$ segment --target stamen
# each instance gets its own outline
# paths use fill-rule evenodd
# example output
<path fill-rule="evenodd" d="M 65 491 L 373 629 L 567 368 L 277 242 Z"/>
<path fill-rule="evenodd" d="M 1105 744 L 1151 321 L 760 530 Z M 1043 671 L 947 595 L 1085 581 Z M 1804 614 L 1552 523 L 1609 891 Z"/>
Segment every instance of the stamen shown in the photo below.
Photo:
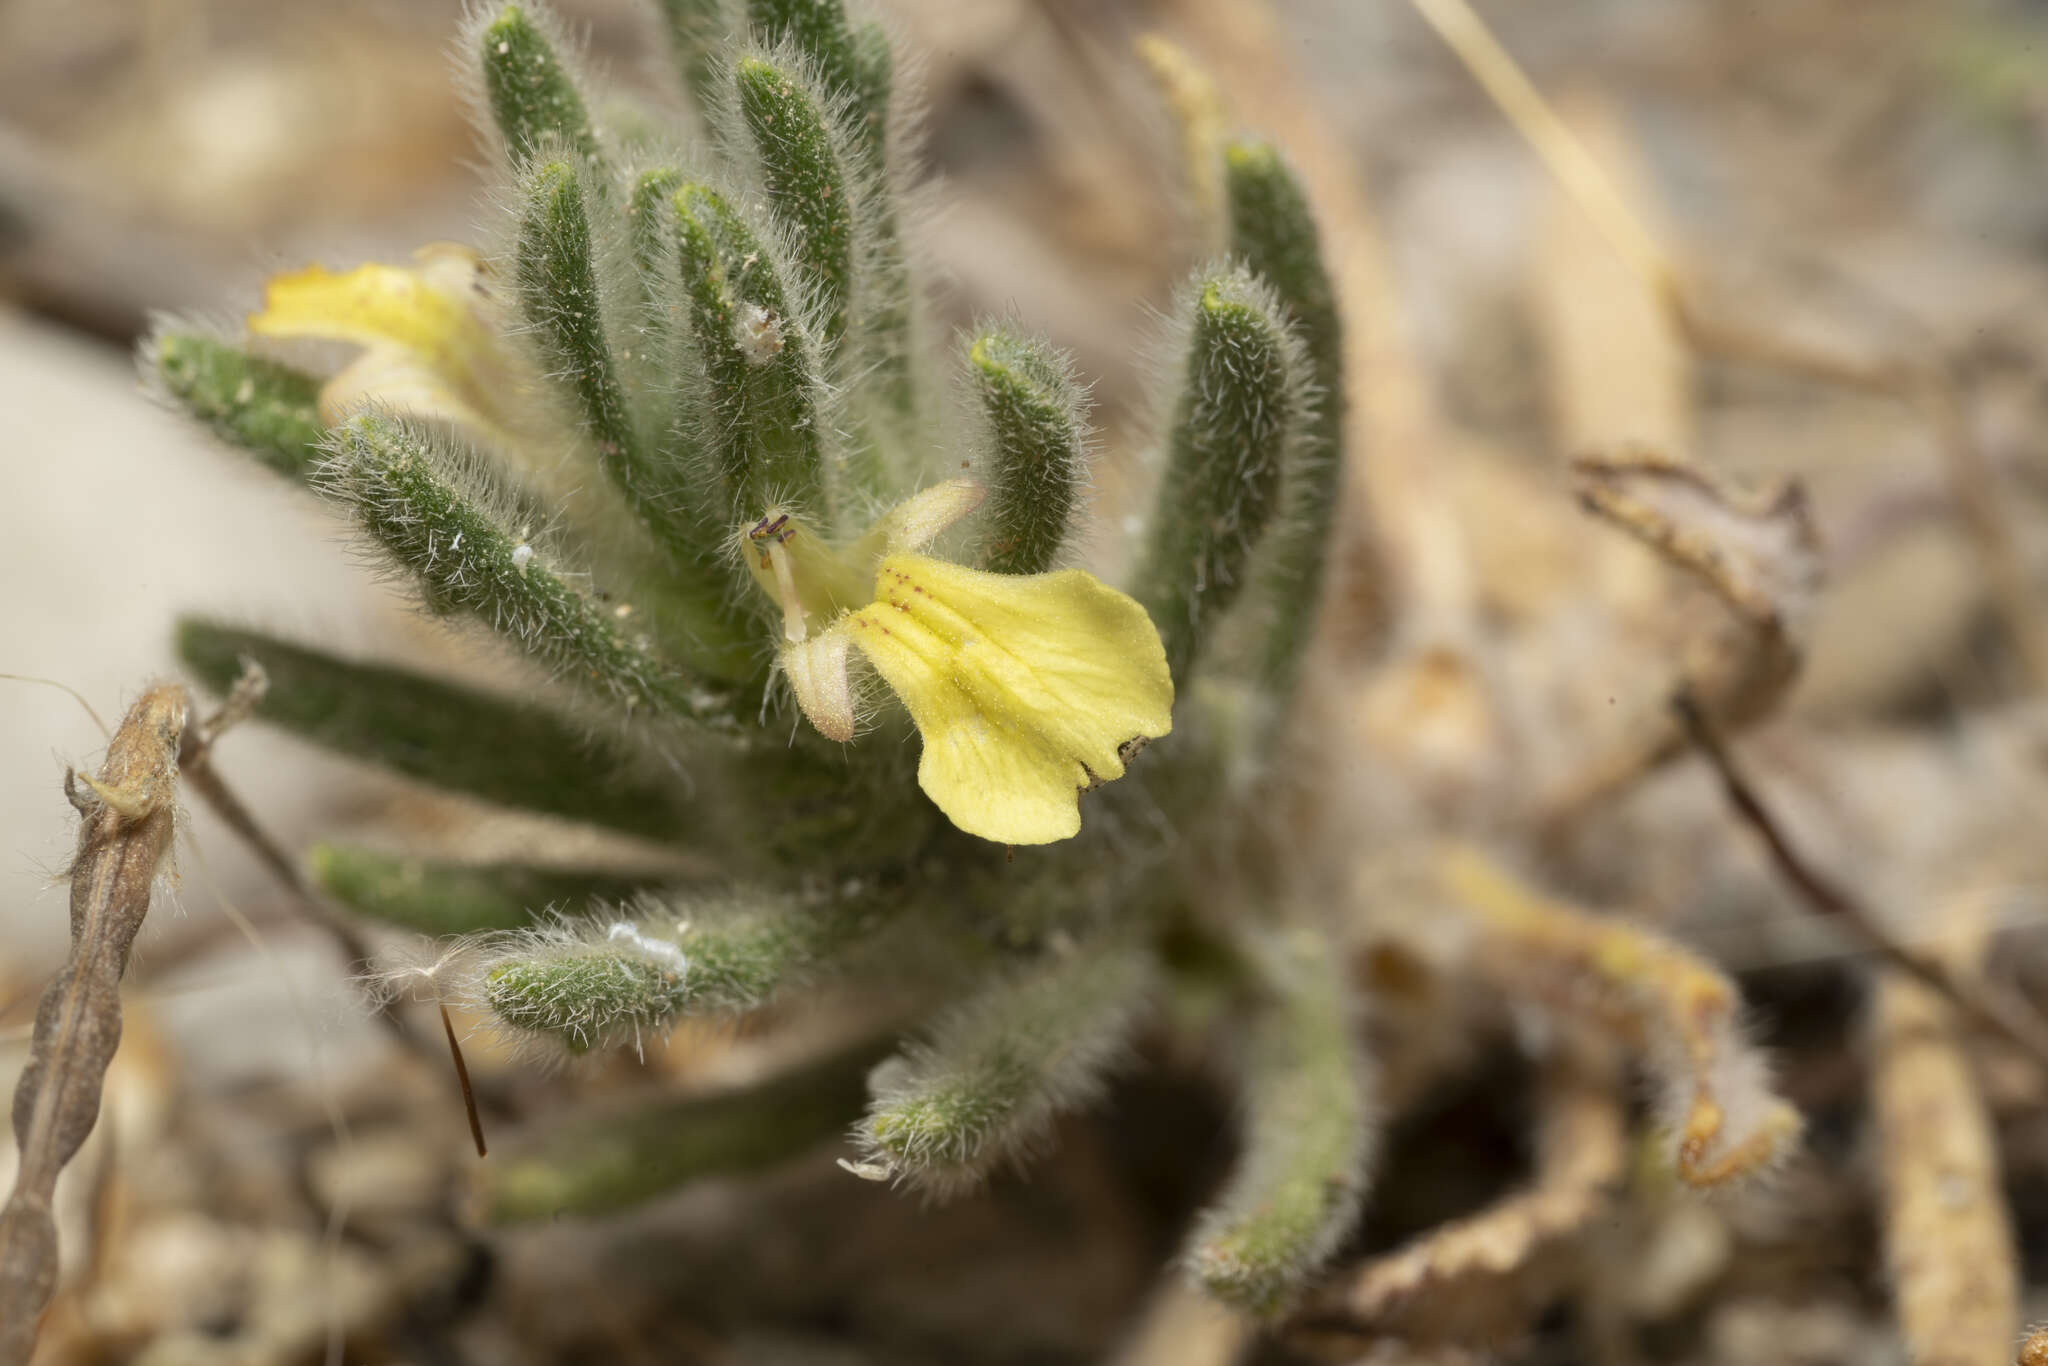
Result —
<path fill-rule="evenodd" d="M 783 609 L 786 639 L 793 642 L 802 641 L 806 637 L 805 614 L 794 579 L 787 552 L 775 554 L 782 542 L 778 541 L 776 545 L 764 549 L 763 557 L 773 571 L 777 587 L 777 596 Z"/>

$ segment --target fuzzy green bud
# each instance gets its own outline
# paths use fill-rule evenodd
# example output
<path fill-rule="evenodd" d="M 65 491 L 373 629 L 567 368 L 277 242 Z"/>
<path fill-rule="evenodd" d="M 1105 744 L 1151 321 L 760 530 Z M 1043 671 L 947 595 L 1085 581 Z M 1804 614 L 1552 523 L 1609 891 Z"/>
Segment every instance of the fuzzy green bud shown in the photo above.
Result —
<path fill-rule="evenodd" d="M 488 106 L 516 169 L 525 166 L 548 140 L 559 139 L 589 166 L 600 165 L 601 156 L 586 104 L 549 37 L 522 6 L 507 5 L 478 33 L 477 48 Z"/>
<path fill-rule="evenodd" d="M 932 1029 L 928 1041 L 878 1068 L 870 1084 L 876 1096 L 857 1134 L 867 1163 L 862 1172 L 947 1193 L 972 1185 L 997 1161 L 1020 1152 L 1043 1133 L 1057 1113 L 1089 1102 L 1101 1091 L 1103 1073 L 1125 1048 L 1128 1033 L 1146 1000 L 1153 970 L 1150 957 L 1128 946 L 1095 944 L 1025 974 L 1000 982 L 946 1014 Z"/>
<path fill-rule="evenodd" d="M 1003 574 L 1033 574 L 1052 569 L 1069 532 L 1085 467 L 1088 430 L 1085 417 L 1085 391 L 1074 377 L 1070 358 L 1039 339 L 1020 336 L 1001 327 L 989 327 L 972 338 L 967 354 L 970 377 L 986 431 L 987 450 L 981 462 L 989 492 L 982 514 L 989 533 L 982 567 Z"/>

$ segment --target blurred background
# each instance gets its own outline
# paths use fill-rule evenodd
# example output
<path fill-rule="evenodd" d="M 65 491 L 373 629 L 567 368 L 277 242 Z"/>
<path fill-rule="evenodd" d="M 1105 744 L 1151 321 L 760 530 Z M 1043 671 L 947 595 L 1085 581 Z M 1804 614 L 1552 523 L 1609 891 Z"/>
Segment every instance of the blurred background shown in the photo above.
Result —
<path fill-rule="evenodd" d="M 1370 347 L 1389 390 L 1361 397 L 1366 506 L 1411 600 L 1433 604 L 1339 680 L 1365 826 L 1517 837 L 1537 819 L 1524 780 L 1552 787 L 1627 737 L 1627 712 L 1659 705 L 1663 569 L 1575 508 L 1571 458 L 1644 444 L 1751 485 L 1796 476 L 1808 490 L 1829 586 L 1802 610 L 1803 671 L 1755 743 L 1823 858 L 1884 881 L 1897 912 L 1969 891 L 2017 980 L 2037 982 L 2045 757 L 2027 616 L 2048 611 L 2048 7 L 2033 0 L 1579 0 L 1478 6 L 1690 283 L 1694 326 L 1681 326 L 1406 0 L 1275 0 L 1263 49 L 1240 46 L 1250 7 L 1219 0 L 877 0 L 923 68 L 923 255 L 946 326 L 1008 311 L 1069 349 L 1096 384 L 1104 513 L 1114 513 L 1155 388 L 1146 349 L 1176 283 L 1198 262 L 1174 128 L 1131 45 L 1141 31 L 1172 33 L 1211 69 L 1240 121 L 1281 133 L 1318 187 L 1344 186 L 1331 249 L 1371 258 Z M 154 912 L 137 949 L 129 1043 L 109 1083 L 106 1122 L 67 1186 L 72 1247 L 125 1246 L 53 1328 L 41 1360 L 315 1361 L 346 1318 L 350 1361 L 1147 1362 L 1255 1360 L 1905 1362 L 1876 1231 L 1861 1026 L 1867 960 L 1803 919 L 1692 772 L 1666 775 L 1572 836 L 1578 888 L 1639 909 L 1736 972 L 1818 1153 L 1756 1201 L 1659 1209 L 1568 1251 L 1606 1290 L 1541 1298 L 1488 1346 L 1264 1339 L 1200 1316 L 1157 1287 L 1180 1227 L 1229 1150 L 1228 1109 L 1192 1066 L 1143 1075 L 1063 1132 L 1057 1158 L 939 1211 L 843 1179 L 823 1152 L 754 1179 L 705 1183 L 629 1225 L 570 1226 L 484 1241 L 465 1222 L 462 1111 L 445 1076 L 398 1068 L 327 939 L 298 928 L 280 890 L 205 812 L 192 812 L 174 898 Z M 197 609 L 352 651 L 487 673 L 491 656 L 435 634 L 358 566 L 335 518 L 151 403 L 131 351 L 158 310 L 238 318 L 276 270 L 405 258 L 421 242 L 476 240 L 479 145 L 450 73 L 460 5 L 432 0 L 4 0 L 0 42 L 0 671 L 65 684 L 111 720 L 149 679 L 172 673 L 171 619 Z M 0 1076 L 13 1076 L 36 991 L 65 948 L 63 771 L 104 744 L 91 718 L 59 689 L 5 680 L 0 717 Z M 1526 1179 L 1533 1149 L 1512 1049 L 1474 1047 L 1409 1098 L 1358 1254 L 1392 1248 Z M 251 728 L 224 743 L 219 765 L 288 850 L 320 833 L 401 832 L 507 849 L 535 835 Z M 2025 1313 L 2048 1317 L 2048 1141 L 2040 1076 L 1993 1053 L 1978 1078 L 1998 1128 Z M 710 1086 L 782 1065 L 830 1020 L 731 1038 L 697 1034 L 603 1068 Z M 559 0 L 602 69 L 662 100 L 648 19 L 625 0 Z M 606 1085 L 603 1071 L 534 1082 L 542 1106 Z"/>

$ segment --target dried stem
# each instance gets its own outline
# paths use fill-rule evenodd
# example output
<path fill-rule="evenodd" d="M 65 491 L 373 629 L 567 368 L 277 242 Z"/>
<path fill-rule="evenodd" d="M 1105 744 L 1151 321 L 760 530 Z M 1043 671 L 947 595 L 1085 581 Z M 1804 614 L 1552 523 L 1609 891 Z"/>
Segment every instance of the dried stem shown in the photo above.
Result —
<path fill-rule="evenodd" d="M 1691 740 L 1715 768 L 1732 809 L 1763 839 L 1774 866 L 1808 908 L 1845 926 L 1864 947 L 1947 1000 L 1972 1021 L 2003 1036 L 2043 1068 L 2048 1068 L 2048 1024 L 2023 1001 L 1983 984 L 1964 984 L 1942 963 L 1896 941 L 1859 899 L 1815 869 L 1795 846 L 1736 763 L 1726 743 L 1695 699 L 1683 690 L 1671 702 Z"/>
<path fill-rule="evenodd" d="M 261 668 L 245 660 L 245 671 L 233 686 L 220 708 L 189 733 L 179 758 L 186 787 L 206 804 L 289 890 L 299 911 L 331 938 L 351 965 L 368 963 L 374 954 L 369 943 L 349 922 L 330 911 L 304 879 L 294 861 L 258 823 L 253 815 L 211 764 L 213 746 L 228 728 L 254 711 L 268 686 Z M 378 1003 L 378 1018 L 406 1048 L 424 1057 L 432 1049 L 390 1000 Z M 470 1100 L 469 1087 L 464 1085 L 465 1100 Z"/>
<path fill-rule="evenodd" d="M 1154 33 L 1140 36 L 1136 49 L 1179 127 L 1183 145 L 1184 174 L 1194 226 L 1205 258 L 1225 249 L 1228 227 L 1224 188 L 1221 173 L 1223 144 L 1230 131 L 1227 109 L 1210 73 L 1180 48 Z"/>
<path fill-rule="evenodd" d="M 488 1151 L 474 1090 L 464 1057 L 445 1003 L 438 1003 L 438 1009 L 458 1080 L 476 1152 L 479 1158 L 487 1156 Z"/>
<path fill-rule="evenodd" d="M 1578 202 L 1623 260 L 1666 301 L 1675 295 L 1675 274 L 1663 250 L 1637 217 L 1604 168 L 1547 101 L 1466 0 L 1411 0 L 1414 9 L 1430 24 L 1569 193 Z"/>
<path fill-rule="evenodd" d="M 1682 685 L 1720 725 L 1732 731 L 1758 723 L 1779 707 L 1799 675 L 1806 653 L 1806 628 L 1823 576 L 1819 537 L 1803 487 L 1794 480 L 1748 495 L 1700 468 L 1656 451 L 1638 450 L 1611 455 L 1584 455 L 1574 461 L 1582 507 L 1625 532 L 1711 591 L 1728 610 L 1727 620 L 1690 633 L 1677 672 Z M 1685 731 L 1665 707 L 1653 707 L 1620 738 L 1575 772 L 1541 804 L 1540 828 L 1548 838 L 1561 834 L 1591 809 L 1684 753 Z"/>
<path fill-rule="evenodd" d="M 79 1149 L 97 1121 L 102 1083 L 121 1036 L 120 981 L 174 833 L 179 749 L 190 704 L 184 688 L 166 685 L 151 689 L 132 707 L 115 734 L 97 780 L 67 772 L 66 793 L 82 815 L 77 854 L 71 868 L 71 948 L 69 958 L 39 1004 L 28 1063 L 16 1090 L 12 1118 L 21 1156 L 14 1189 L 0 1215 L 0 1366 L 23 1366 L 33 1349 L 39 1318 L 54 1292 L 58 1267 L 52 1200 L 58 1175 Z"/>

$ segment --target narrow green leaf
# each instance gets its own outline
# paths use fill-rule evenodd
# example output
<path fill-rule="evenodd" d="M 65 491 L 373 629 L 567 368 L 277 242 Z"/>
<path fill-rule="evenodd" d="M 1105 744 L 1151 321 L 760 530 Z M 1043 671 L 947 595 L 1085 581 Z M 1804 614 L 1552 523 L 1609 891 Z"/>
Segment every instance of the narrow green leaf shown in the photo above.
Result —
<path fill-rule="evenodd" d="M 666 295 L 667 261 L 672 237 L 668 204 L 682 183 L 681 173 L 672 167 L 657 167 L 642 172 L 635 180 L 627 209 L 635 268 L 641 282 L 650 323 L 671 324 L 675 302 Z"/>
<path fill-rule="evenodd" d="M 742 604 L 748 602 L 726 548 L 733 528 L 716 506 L 717 493 L 703 476 L 702 461 L 681 450 L 658 450 L 635 429 L 606 330 L 605 305 L 598 283 L 588 211 L 581 181 L 572 167 L 560 161 L 543 164 L 531 179 L 518 250 L 517 273 L 522 310 L 532 327 L 548 370 L 571 392 L 597 450 L 599 465 L 680 572 L 666 585 L 706 653 L 721 661 L 733 645 L 743 646 L 753 637 Z M 711 672 L 729 676 L 725 668 L 696 659 Z"/>
<path fill-rule="evenodd" d="M 511 1223 L 632 1208 L 703 1177 L 759 1171 L 788 1160 L 841 1133 L 859 1112 L 865 1075 L 887 1045 L 872 1040 L 751 1088 L 708 1095 L 640 1097 L 584 1115 L 493 1158 L 485 1174 L 487 1206 L 493 1221 Z"/>
<path fill-rule="evenodd" d="M 846 332 L 854 265 L 854 220 L 848 168 L 827 122 L 819 97 L 795 74 L 758 57 L 744 57 L 736 67 L 740 113 L 759 160 L 771 210 L 786 227 L 794 244 L 797 265 L 820 305 L 822 343 L 837 346 Z"/>
<path fill-rule="evenodd" d="M 890 186 L 889 117 L 895 61 L 884 28 L 873 22 L 850 28 L 841 0 L 749 0 L 751 21 L 769 45 L 788 39 L 810 61 L 821 80 L 825 107 L 839 110 L 847 125 L 849 149 L 864 166 L 842 165 L 842 179 L 852 198 L 855 228 L 862 241 L 851 264 L 856 281 L 849 291 L 859 314 L 849 318 L 846 345 L 853 349 L 841 373 L 862 376 L 858 405 L 875 410 L 897 425 L 915 413 L 911 276 L 901 248 L 896 210 Z"/>
<path fill-rule="evenodd" d="M 727 200 L 706 186 L 690 184 L 674 197 L 680 275 L 690 301 L 693 336 L 708 377 L 710 410 L 702 422 L 724 492 L 727 518 L 735 523 L 759 516 L 773 500 L 814 507 L 824 501 L 816 345 L 797 315 L 772 253 Z"/>
<path fill-rule="evenodd" d="M 887 150 L 890 131 L 889 115 L 894 79 L 894 54 L 886 31 L 879 23 L 868 22 L 854 30 L 852 38 L 854 73 L 851 88 L 855 96 L 861 132 L 876 172 L 886 172 L 889 168 Z"/>
<path fill-rule="evenodd" d="M 304 481 L 323 454 L 319 445 L 326 431 L 317 413 L 318 379 L 199 333 L 172 331 L 157 333 L 148 344 L 147 361 L 169 395 L 226 440 L 248 450 L 274 471 Z"/>
<path fill-rule="evenodd" d="M 1291 692 L 1320 604 L 1325 561 L 1341 485 L 1346 408 L 1341 327 L 1334 289 L 1322 258 L 1317 231 L 1303 188 L 1275 149 L 1263 142 L 1236 141 L 1224 148 L 1224 181 L 1232 252 L 1272 288 L 1306 350 L 1315 393 L 1313 413 L 1304 434 L 1291 451 L 1285 481 L 1285 512 L 1275 536 L 1261 556 L 1260 596 L 1270 604 L 1264 651 L 1265 678 L 1280 694 Z"/>
<path fill-rule="evenodd" d="M 656 879 L 625 877 L 595 870 L 562 869 L 515 863 L 467 864 L 397 855 L 353 845 L 319 844 L 308 851 L 307 862 L 314 883 L 345 906 L 365 917 L 433 936 L 460 935 L 530 927 L 553 913 L 587 916 L 654 886 Z"/>
<path fill-rule="evenodd" d="M 717 59 L 736 29 L 737 16 L 729 0 L 657 0 L 669 38 L 671 54 L 684 89 L 701 113 L 707 113 Z"/>
<path fill-rule="evenodd" d="M 719 530 L 713 523 L 717 503 L 701 485 L 702 457 L 695 444 L 696 433 L 676 429 L 674 391 L 691 387 L 688 361 L 678 339 L 687 334 L 684 300 L 675 274 L 673 196 L 684 181 L 681 172 L 668 165 L 642 170 L 635 178 L 624 209 L 638 296 L 627 312 L 632 335 L 624 341 L 623 389 L 634 430 L 645 434 L 646 460 L 651 472 L 673 472 L 670 477 L 691 485 L 691 509 L 701 520 L 699 535 L 716 540 Z"/>
<path fill-rule="evenodd" d="M 570 680 L 661 716 L 681 718 L 722 730 L 737 731 L 732 694 L 685 676 L 626 633 L 618 614 L 573 588 L 556 570 L 553 554 L 534 523 L 514 527 L 455 482 L 469 473 L 429 435 L 400 421 L 365 414 L 335 430 L 335 459 L 323 468 L 323 489 L 352 508 L 361 527 L 400 565 L 415 574 L 427 605 L 437 611 L 470 613 Z"/>
<path fill-rule="evenodd" d="M 896 160 L 890 118 L 894 60 L 887 34 L 878 23 L 866 23 L 853 32 L 855 70 L 853 114 L 870 169 L 863 179 L 859 205 L 866 244 L 856 293 L 862 313 L 859 342 L 861 369 L 874 377 L 868 390 L 879 402 L 875 405 L 903 422 L 916 414 L 916 288 L 902 243 L 893 180 Z"/>
<path fill-rule="evenodd" d="M 176 647 L 182 662 L 210 691 L 224 695 L 240 675 L 244 658 L 258 663 L 269 677 L 269 688 L 257 711 L 258 717 L 325 748 L 423 782 L 509 807 L 540 812 L 670 842 L 686 841 L 702 822 L 670 775 L 614 745 L 590 736 L 582 724 L 538 706 L 401 669 L 347 660 L 258 633 L 188 617 L 178 624 Z"/>
<path fill-rule="evenodd" d="M 828 91 L 834 94 L 852 93 L 860 87 L 861 73 L 842 0 L 747 0 L 748 19 L 766 45 L 772 46 L 788 40 L 814 64 Z"/>
<path fill-rule="evenodd" d="M 509 1028 L 553 1037 L 574 1050 L 644 1039 L 684 1016 L 737 1014 L 757 1008 L 876 923 L 879 908 L 872 898 L 833 895 L 807 901 L 779 891 L 740 891 L 715 895 L 679 895 L 643 902 L 638 915 L 573 930 L 541 931 L 499 950 L 485 969 L 481 987 L 482 1003 Z"/>
<path fill-rule="evenodd" d="M 1198 1223 L 1187 1257 L 1192 1273 L 1209 1292 L 1238 1308 L 1266 1316 L 1280 1312 L 1336 1249 L 1353 1225 L 1362 1195 L 1371 1130 L 1364 1057 L 1345 1008 L 1342 958 L 1321 937 L 1300 929 L 1251 946 L 1261 981 L 1238 1057 L 1244 1133 L 1237 1166 L 1218 1202 Z"/>
<path fill-rule="evenodd" d="M 650 526 L 672 519 L 661 496 L 670 491 L 649 462 L 631 422 L 605 326 L 605 305 L 598 284 L 591 229 L 583 188 L 573 166 L 555 160 L 540 166 L 529 182 L 517 253 L 516 273 L 521 307 L 536 336 L 548 371 L 568 388 L 597 448 L 600 464 Z"/>

